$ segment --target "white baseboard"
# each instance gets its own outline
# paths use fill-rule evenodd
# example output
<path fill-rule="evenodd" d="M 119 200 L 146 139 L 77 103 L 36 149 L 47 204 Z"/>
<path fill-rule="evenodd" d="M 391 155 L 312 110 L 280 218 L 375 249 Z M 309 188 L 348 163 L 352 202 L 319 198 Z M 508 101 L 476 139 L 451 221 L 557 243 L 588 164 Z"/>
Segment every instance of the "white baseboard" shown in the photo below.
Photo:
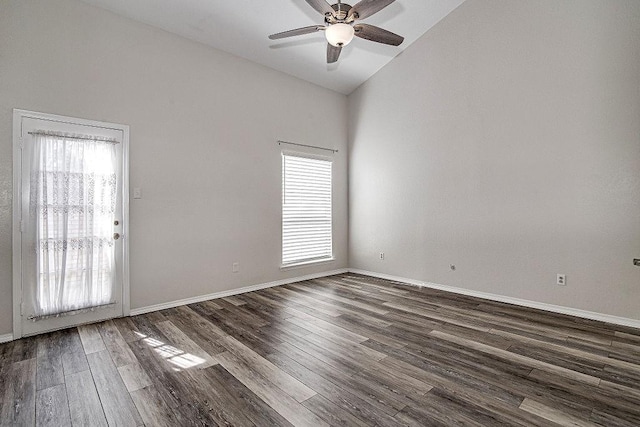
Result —
<path fill-rule="evenodd" d="M 589 319 L 619 325 L 640 328 L 640 320 L 626 318 L 567 307 L 516 298 L 444 285 L 381 273 L 357 269 L 345 268 L 270 282 L 183 299 L 132 309 L 130 315 L 132 316 L 175 307 L 254 291 L 322 277 L 330 276 L 350 272 L 375 277 L 420 287 L 426 287 L 469 296 L 527 307 Z M 13 334 L 0 335 L 0 343 L 8 342 L 13 340 Z"/>
<path fill-rule="evenodd" d="M 347 268 L 318 273 L 259 284 L 199 296 L 178 300 L 132 309 L 130 311 L 130 315 L 133 316 L 152 312 L 200 302 L 254 291 L 262 289 L 284 285 L 301 281 L 345 273 L 349 271 Z"/>
<path fill-rule="evenodd" d="M 507 303 L 546 311 L 574 316 L 619 325 L 640 328 L 640 320 L 615 316 L 601 313 L 538 302 L 495 294 L 444 285 L 380 273 L 356 269 L 349 269 L 349 272 L 380 278 L 412 285 L 420 287 L 425 287 L 494 301 Z"/>

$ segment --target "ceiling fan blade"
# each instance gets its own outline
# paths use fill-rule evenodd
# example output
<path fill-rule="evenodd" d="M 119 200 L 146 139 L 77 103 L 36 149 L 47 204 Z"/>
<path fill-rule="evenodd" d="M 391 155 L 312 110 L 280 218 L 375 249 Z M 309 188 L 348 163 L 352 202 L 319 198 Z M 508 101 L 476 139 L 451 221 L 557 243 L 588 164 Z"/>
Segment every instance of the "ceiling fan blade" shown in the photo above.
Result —
<path fill-rule="evenodd" d="M 327 46 L 327 63 L 336 63 L 340 55 L 342 48 L 343 47 L 336 47 L 328 43 Z"/>
<path fill-rule="evenodd" d="M 296 36 L 312 33 L 324 29 L 324 26 L 320 25 L 315 25 L 313 26 L 309 26 L 291 30 L 269 35 L 269 39 L 273 40 Z"/>
<path fill-rule="evenodd" d="M 355 36 L 368 40 L 380 43 L 396 46 L 400 45 L 404 41 L 404 37 L 403 37 L 391 32 L 375 26 L 367 24 L 354 24 Z"/>
<path fill-rule="evenodd" d="M 362 0 L 350 9 L 349 18 L 354 17 L 354 19 L 363 19 L 368 17 L 376 13 L 389 5 L 396 0 Z"/>
<path fill-rule="evenodd" d="M 314 9 L 323 15 L 330 14 L 330 15 L 334 15 L 335 13 L 334 9 L 329 4 L 326 0 L 306 0 L 307 3 Z"/>

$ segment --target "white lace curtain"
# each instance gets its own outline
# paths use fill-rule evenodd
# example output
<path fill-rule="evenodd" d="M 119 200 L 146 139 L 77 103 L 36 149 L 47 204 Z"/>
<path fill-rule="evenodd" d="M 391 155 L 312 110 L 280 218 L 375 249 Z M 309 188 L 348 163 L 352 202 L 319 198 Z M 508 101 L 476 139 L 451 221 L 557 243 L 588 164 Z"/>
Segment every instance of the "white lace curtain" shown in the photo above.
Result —
<path fill-rule="evenodd" d="M 36 316 L 47 316 L 112 303 L 115 282 L 113 224 L 116 206 L 117 183 L 116 174 L 116 150 L 114 142 L 75 135 L 43 133 L 35 132 L 34 137 L 34 147 L 32 156 L 30 192 L 30 222 L 25 231 L 32 250 L 31 265 L 35 266 L 34 276 L 35 282 L 34 303 Z"/>

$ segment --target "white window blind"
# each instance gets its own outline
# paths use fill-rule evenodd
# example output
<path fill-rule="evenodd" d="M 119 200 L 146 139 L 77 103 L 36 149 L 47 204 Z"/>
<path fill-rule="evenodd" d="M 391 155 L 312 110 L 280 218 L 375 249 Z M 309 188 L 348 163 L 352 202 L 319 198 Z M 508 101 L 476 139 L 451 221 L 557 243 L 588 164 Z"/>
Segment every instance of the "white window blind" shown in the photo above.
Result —
<path fill-rule="evenodd" d="M 283 187 L 282 214 L 282 266 L 301 263 L 319 261 L 332 258 L 332 161 L 283 153 L 282 172 Z"/>

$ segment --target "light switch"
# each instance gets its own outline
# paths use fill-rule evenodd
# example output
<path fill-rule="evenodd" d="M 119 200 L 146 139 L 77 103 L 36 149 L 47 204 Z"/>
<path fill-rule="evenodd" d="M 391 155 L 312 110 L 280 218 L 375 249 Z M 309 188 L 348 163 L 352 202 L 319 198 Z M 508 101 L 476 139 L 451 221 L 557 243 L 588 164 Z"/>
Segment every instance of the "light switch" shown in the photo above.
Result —
<path fill-rule="evenodd" d="M 136 199 L 141 199 L 142 197 L 141 188 L 139 187 L 134 187 L 133 190 L 133 198 Z"/>

